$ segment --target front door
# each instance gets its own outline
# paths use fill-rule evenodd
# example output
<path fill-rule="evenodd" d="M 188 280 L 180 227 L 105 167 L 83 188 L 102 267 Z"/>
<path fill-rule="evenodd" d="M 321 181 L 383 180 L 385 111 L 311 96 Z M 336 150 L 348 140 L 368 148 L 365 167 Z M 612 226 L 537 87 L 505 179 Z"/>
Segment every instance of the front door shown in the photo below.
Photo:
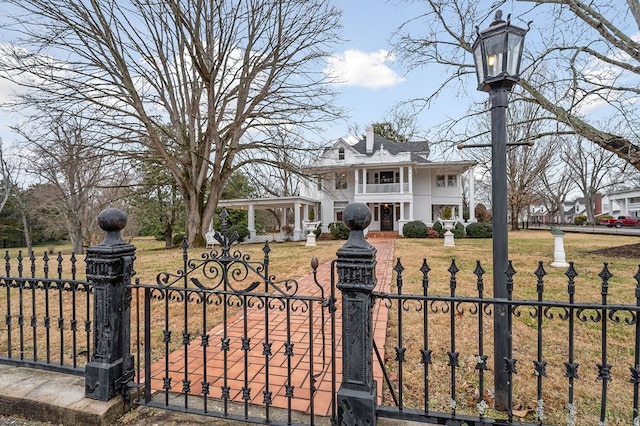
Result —
<path fill-rule="evenodd" d="M 385 204 L 381 206 L 381 218 L 380 231 L 393 231 L 393 221 L 394 223 L 393 210 L 394 210 L 393 205 L 389 204 Z"/>

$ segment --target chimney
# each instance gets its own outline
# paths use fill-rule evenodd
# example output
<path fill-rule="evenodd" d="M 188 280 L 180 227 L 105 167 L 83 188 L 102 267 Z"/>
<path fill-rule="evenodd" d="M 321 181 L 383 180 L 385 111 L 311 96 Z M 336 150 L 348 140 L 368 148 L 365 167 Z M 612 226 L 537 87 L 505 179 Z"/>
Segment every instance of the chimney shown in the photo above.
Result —
<path fill-rule="evenodd" d="M 374 141 L 374 132 L 373 127 L 368 127 L 366 130 L 366 154 L 371 154 L 373 153 Z"/>

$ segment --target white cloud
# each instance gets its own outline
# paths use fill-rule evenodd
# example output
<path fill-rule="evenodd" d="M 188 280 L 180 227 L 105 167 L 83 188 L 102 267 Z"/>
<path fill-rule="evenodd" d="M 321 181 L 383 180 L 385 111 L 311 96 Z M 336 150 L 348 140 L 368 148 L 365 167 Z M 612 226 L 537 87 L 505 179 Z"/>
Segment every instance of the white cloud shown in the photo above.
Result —
<path fill-rule="evenodd" d="M 351 49 L 341 53 L 337 54 L 327 59 L 327 65 L 323 71 L 335 84 L 351 86 L 359 86 L 372 89 L 376 89 L 394 86 L 406 81 L 387 65 L 395 61 L 395 56 L 384 49 L 369 53 L 359 50 Z"/>

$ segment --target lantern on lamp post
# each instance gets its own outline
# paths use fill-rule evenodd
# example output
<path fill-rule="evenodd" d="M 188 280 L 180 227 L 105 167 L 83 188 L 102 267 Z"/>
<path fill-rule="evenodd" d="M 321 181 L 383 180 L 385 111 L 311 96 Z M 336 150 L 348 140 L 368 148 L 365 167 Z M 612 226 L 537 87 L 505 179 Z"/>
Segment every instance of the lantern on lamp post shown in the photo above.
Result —
<path fill-rule="evenodd" d="M 502 12 L 498 9 L 493 23 L 486 30 L 479 32 L 472 49 L 478 80 L 478 90 L 490 93 L 491 105 L 492 189 L 493 279 L 493 295 L 495 299 L 505 299 L 509 297 L 506 272 L 508 265 L 507 193 L 506 154 L 507 139 L 506 132 L 506 111 L 508 104 L 508 93 L 519 80 L 520 65 L 525 34 L 528 30 L 511 25 L 509 18 L 502 20 Z M 495 386 L 495 408 L 499 410 L 507 410 L 510 403 L 510 383 L 514 363 L 511 357 L 511 343 L 510 310 L 507 304 L 494 306 L 494 364 Z"/>

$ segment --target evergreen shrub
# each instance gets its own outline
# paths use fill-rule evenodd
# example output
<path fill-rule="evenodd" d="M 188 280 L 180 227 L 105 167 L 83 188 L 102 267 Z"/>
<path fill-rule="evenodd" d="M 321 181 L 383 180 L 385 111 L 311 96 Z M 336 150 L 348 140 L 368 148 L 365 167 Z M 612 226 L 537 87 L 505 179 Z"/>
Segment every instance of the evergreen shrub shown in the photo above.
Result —
<path fill-rule="evenodd" d="M 466 232 L 468 237 L 473 238 L 492 238 L 492 227 L 490 223 L 482 222 L 477 222 L 475 223 L 471 223 L 467 225 Z"/>
<path fill-rule="evenodd" d="M 348 239 L 350 231 L 348 227 L 342 222 L 331 222 L 328 226 L 330 232 L 334 239 Z"/>
<path fill-rule="evenodd" d="M 407 238 L 426 238 L 427 236 L 428 228 L 426 224 L 421 221 L 412 221 L 407 223 L 403 227 L 403 236 Z"/>

